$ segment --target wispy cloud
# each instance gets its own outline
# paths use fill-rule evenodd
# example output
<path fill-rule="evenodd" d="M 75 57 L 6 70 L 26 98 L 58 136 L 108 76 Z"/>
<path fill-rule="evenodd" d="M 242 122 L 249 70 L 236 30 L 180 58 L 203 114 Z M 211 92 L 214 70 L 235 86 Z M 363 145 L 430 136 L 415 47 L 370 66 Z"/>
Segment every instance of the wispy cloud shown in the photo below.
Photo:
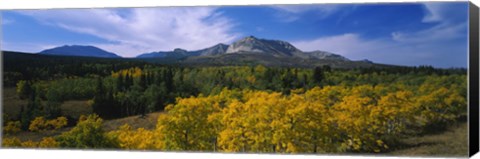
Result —
<path fill-rule="evenodd" d="M 302 14 L 309 12 L 313 12 L 321 19 L 325 18 L 341 10 L 342 6 L 341 5 L 331 4 L 323 4 L 321 5 L 278 5 L 272 6 L 273 8 L 278 10 L 278 12 L 276 15 L 280 21 L 287 22 L 292 22 L 297 20 L 301 18 Z"/>
<path fill-rule="evenodd" d="M 354 60 L 360 60 L 366 58 L 378 62 L 403 65 L 433 65 L 439 67 L 445 67 L 458 66 L 458 64 L 464 64 L 460 67 L 466 67 L 467 55 L 467 28 L 466 13 L 462 13 L 462 11 L 466 12 L 466 5 L 446 3 L 426 3 L 424 8 L 427 14 L 422 18 L 422 23 L 434 23 L 431 27 L 415 31 L 405 32 L 407 31 L 398 31 L 392 32 L 391 37 L 382 37 L 374 39 L 366 39 L 355 33 L 348 33 L 337 35 L 321 37 L 315 39 L 292 42 L 294 45 L 303 50 L 309 51 L 316 50 L 322 50 L 340 54 Z"/>
<path fill-rule="evenodd" d="M 461 21 L 465 20 L 467 18 L 463 12 L 461 11 L 467 11 L 468 7 L 467 3 L 465 2 L 446 2 L 442 3 L 436 2 L 425 2 L 423 4 L 425 11 L 425 15 L 421 21 L 427 23 L 432 22 L 436 22 L 449 23 Z"/>
<path fill-rule="evenodd" d="M 415 32 L 400 32 L 402 31 L 394 32 L 392 34 L 392 39 L 396 41 L 408 43 L 429 43 L 437 41 L 448 41 L 453 39 L 465 37 L 467 33 L 466 31 L 467 27 L 467 23 L 463 22 L 458 24 L 438 25 L 434 27 L 423 30 L 422 30 Z"/>
<path fill-rule="evenodd" d="M 424 42 L 429 43 L 436 41 L 445 41 L 452 40 L 458 38 L 466 38 L 467 30 L 467 7 L 469 6 L 462 3 L 440 3 L 428 2 L 423 4 L 425 11 L 425 15 L 422 20 L 423 23 L 434 23 L 435 25 L 429 28 L 413 32 L 404 32 L 400 31 L 392 32 L 392 39 L 396 41 L 410 43 L 420 43 Z"/>
<path fill-rule="evenodd" d="M 357 60 L 368 59 L 375 62 L 400 65 L 432 65 L 436 67 L 449 67 L 453 66 L 462 67 L 466 67 L 466 51 L 467 46 L 466 43 L 453 43 L 449 41 L 440 41 L 428 43 L 416 43 L 395 41 L 388 38 L 376 39 L 366 39 L 357 34 L 351 33 L 337 35 L 317 38 L 312 40 L 296 41 L 291 43 L 303 51 L 323 50 L 342 55 L 353 60 Z"/>
<path fill-rule="evenodd" d="M 119 10 L 115 9 L 63 10 L 49 10 L 21 11 L 21 13 L 35 18 L 45 24 L 51 25 L 75 32 L 92 35 L 109 41 L 109 43 L 94 44 L 106 50 L 114 52 L 126 57 L 131 57 L 139 54 L 139 53 L 163 50 L 172 50 L 175 48 L 182 48 L 190 50 L 200 49 L 218 43 L 228 43 L 237 38 L 237 34 L 230 32 L 234 25 L 231 20 L 216 11 L 216 8 L 208 7 L 179 7 L 175 8 L 140 8 Z"/>

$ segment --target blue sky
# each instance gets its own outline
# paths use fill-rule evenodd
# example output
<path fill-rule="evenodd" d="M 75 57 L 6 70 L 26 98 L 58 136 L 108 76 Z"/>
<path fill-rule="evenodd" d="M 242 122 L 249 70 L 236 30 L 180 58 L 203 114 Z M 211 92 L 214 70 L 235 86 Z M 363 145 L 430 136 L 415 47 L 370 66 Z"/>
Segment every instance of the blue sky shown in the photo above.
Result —
<path fill-rule="evenodd" d="M 2 50 L 9 50 L 29 52 L 39 52 L 44 49 L 62 45 L 93 45 L 125 57 L 132 57 L 147 52 L 172 50 L 177 47 L 192 50 L 202 49 L 220 43 L 229 44 L 238 39 L 250 35 L 266 39 L 286 40 L 303 51 L 323 50 L 342 55 L 353 60 L 367 59 L 379 63 L 403 65 L 432 65 L 436 67 L 467 67 L 468 2 L 428 2 L 423 3 L 331 4 L 303 5 L 241 6 L 132 8 L 112 9 L 75 9 L 2 11 Z"/>

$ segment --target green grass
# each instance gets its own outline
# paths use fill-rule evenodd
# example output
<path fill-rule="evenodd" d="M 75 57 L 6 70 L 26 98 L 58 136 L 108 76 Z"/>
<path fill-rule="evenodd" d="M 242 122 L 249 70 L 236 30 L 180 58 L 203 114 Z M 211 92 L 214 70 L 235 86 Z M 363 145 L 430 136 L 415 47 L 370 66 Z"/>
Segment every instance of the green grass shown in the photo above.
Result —
<path fill-rule="evenodd" d="M 7 88 L 3 88 L 3 104 L 2 113 L 8 114 L 9 120 L 19 120 L 17 119 L 20 113 L 21 109 L 22 106 L 26 106 L 28 103 L 28 101 L 19 98 L 16 93 L 16 88 L 15 87 L 11 87 Z M 92 109 L 89 105 L 88 105 L 86 100 L 69 100 L 71 101 L 66 101 L 62 103 L 61 108 L 63 117 L 64 116 L 69 116 L 78 119 L 80 115 L 85 114 L 91 114 L 93 110 Z M 45 100 L 43 103 L 45 104 Z"/>
<path fill-rule="evenodd" d="M 27 105 L 27 101 L 19 98 L 16 93 L 16 89 L 15 87 L 11 87 L 9 88 L 3 88 L 2 97 L 2 113 L 7 114 L 7 117 L 8 115 L 9 119 L 13 119 L 17 117 L 21 110 L 21 107 L 25 105 Z"/>

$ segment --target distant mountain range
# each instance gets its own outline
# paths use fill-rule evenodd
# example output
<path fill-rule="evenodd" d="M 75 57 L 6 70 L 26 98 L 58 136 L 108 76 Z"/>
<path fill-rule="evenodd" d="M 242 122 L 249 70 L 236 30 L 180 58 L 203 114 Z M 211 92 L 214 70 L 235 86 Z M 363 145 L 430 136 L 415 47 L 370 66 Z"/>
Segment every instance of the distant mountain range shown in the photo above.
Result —
<path fill-rule="evenodd" d="M 248 36 L 234 42 L 230 45 L 223 44 L 221 43 L 204 49 L 189 51 L 179 48 L 177 48 L 172 51 L 162 51 L 146 53 L 141 54 L 134 58 L 151 62 L 168 63 L 193 64 L 202 65 L 232 65 L 259 64 L 275 66 L 293 66 L 308 67 L 326 65 L 330 65 L 336 67 L 368 67 L 376 64 L 368 60 L 354 61 L 340 55 L 324 51 L 315 51 L 305 52 L 297 48 L 291 44 L 285 41 L 264 39 L 257 38 L 253 36 Z M 67 45 L 42 51 L 38 54 L 52 55 L 75 56 L 83 56 L 107 58 L 122 58 L 113 53 L 91 46 L 80 46 L 76 45 L 70 46 Z"/>
<path fill-rule="evenodd" d="M 221 44 L 221 43 L 211 47 L 199 50 L 193 51 L 188 51 L 181 49 L 176 49 L 172 51 L 163 51 L 147 53 L 142 54 L 137 56 L 137 58 L 182 58 L 196 56 L 214 56 L 230 54 L 251 54 L 268 55 L 279 58 L 290 57 L 295 57 L 303 59 L 324 59 L 341 60 L 348 61 L 350 60 L 340 55 L 331 53 L 324 51 L 303 52 L 288 42 L 277 40 L 260 39 L 253 36 L 248 36 L 232 43 L 231 45 Z"/>

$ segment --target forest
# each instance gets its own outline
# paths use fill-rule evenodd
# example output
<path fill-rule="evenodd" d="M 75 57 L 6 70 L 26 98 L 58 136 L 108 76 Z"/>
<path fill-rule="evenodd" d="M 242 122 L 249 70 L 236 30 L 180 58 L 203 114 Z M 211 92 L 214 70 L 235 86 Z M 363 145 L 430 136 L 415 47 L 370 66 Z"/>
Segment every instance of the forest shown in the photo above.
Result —
<path fill-rule="evenodd" d="M 15 89 L 15 96 L 23 102 L 18 113 L 11 113 L 3 107 L 3 129 L 2 147 L 109 149 L 176 151 L 275 153 L 376 153 L 387 152 L 399 144 L 399 139 L 445 129 L 448 125 L 458 122 L 467 115 L 467 69 L 459 68 L 444 69 L 427 66 L 408 67 L 404 66 L 358 68 L 333 68 L 327 65 L 311 68 L 285 67 L 268 67 L 260 65 L 202 66 L 165 65 L 138 60 L 59 57 L 25 55 L 18 53 L 4 53 L 3 88 Z M 160 113 L 153 128 L 138 128 L 134 125 L 125 124 L 113 130 L 106 130 L 102 125 L 105 121 L 138 115 L 143 119 L 156 111 Z M 92 112 L 73 117 L 60 107 L 71 99 L 85 101 Z M 36 140 L 22 140 L 15 135 L 23 132 L 47 134 Z M 53 135 L 45 132 L 60 131 Z"/>

